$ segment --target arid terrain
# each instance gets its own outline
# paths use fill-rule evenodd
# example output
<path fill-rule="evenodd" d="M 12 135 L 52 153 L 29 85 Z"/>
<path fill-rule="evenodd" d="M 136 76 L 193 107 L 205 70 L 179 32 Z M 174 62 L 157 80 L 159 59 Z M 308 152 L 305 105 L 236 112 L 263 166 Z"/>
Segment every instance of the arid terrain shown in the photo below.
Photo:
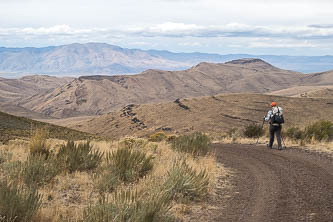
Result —
<path fill-rule="evenodd" d="M 219 64 L 201 63 L 187 70 L 181 71 L 173 71 L 149 70 L 137 75 L 109 76 L 87 76 L 76 79 L 69 83 L 46 92 L 38 93 L 29 97 L 25 97 L 16 103 L 17 105 L 53 118 L 61 118 L 81 116 L 101 115 L 118 110 L 129 104 L 140 104 L 173 101 L 179 98 L 183 98 L 203 96 L 210 96 L 222 93 L 267 93 L 298 86 L 320 86 L 333 84 L 332 76 L 331 72 L 306 75 L 296 72 L 279 69 L 259 59 L 242 59 L 228 62 L 224 64 Z"/>
<path fill-rule="evenodd" d="M 148 136 L 157 132 L 162 131 L 169 134 L 188 133 L 199 131 L 205 132 L 215 135 L 221 135 L 233 129 L 242 129 L 251 124 L 261 124 L 264 117 L 270 106 L 271 101 L 276 101 L 285 111 L 285 127 L 297 126 L 301 127 L 309 124 L 316 120 L 325 119 L 333 121 L 333 116 L 326 113 L 331 113 L 333 108 L 333 98 L 308 98 L 286 97 L 257 94 L 221 94 L 216 96 L 201 97 L 177 100 L 173 102 L 139 105 L 129 105 L 120 110 L 94 118 L 90 117 L 84 118 L 72 118 L 61 120 L 52 120 L 49 122 L 60 123 L 64 126 L 91 133 L 95 133 L 116 138 L 133 135 L 140 136 Z"/>
<path fill-rule="evenodd" d="M 142 206 L 157 206 L 154 201 L 167 201 L 154 211 L 162 219 L 165 215 L 185 221 L 332 221 L 333 191 L 333 150 L 328 137 L 322 141 L 316 141 L 315 137 L 304 139 L 284 138 L 284 150 L 280 151 L 268 149 L 263 144 L 267 142 L 267 135 L 250 139 L 244 137 L 243 130 L 250 125 L 260 126 L 273 100 L 283 107 L 285 120 L 284 132 L 290 128 L 302 129 L 319 120 L 333 121 L 333 72 L 306 74 L 277 68 L 259 59 L 240 59 L 221 64 L 201 63 L 185 71 L 148 70 L 137 75 L 111 76 L 86 76 L 78 78 L 59 78 L 47 76 L 29 76 L 18 79 L 0 79 L 0 119 L 0 178 L 17 179 L 23 185 L 36 177 L 27 176 L 28 172 L 35 173 L 34 169 L 49 170 L 38 174 L 53 175 L 49 181 L 39 184 L 39 181 L 49 177 L 36 179 L 43 202 L 33 221 L 84 221 L 103 221 L 95 218 L 106 214 L 99 210 L 112 206 L 121 215 L 124 209 L 134 204 L 136 210 L 146 210 Z M 114 177 L 116 170 L 106 175 L 110 158 L 124 154 L 124 146 L 133 151 L 151 155 L 154 167 L 147 171 L 150 176 L 137 178 L 130 182 Z M 67 153 L 68 157 L 57 161 L 66 161 L 59 164 L 51 159 L 34 157 L 32 153 L 34 129 L 47 129 L 52 139 L 48 139 L 50 154 L 58 157 L 66 154 L 60 152 L 67 140 L 91 141 L 95 153 L 77 152 L 74 143 Z M 202 139 L 211 152 L 197 156 L 191 151 L 177 150 L 175 141 L 188 137 L 194 139 L 198 132 L 204 132 L 197 137 Z M 170 178 L 176 181 L 187 177 L 198 193 L 179 191 L 184 200 L 171 192 L 166 200 L 157 192 L 167 188 Z M 74 163 L 83 159 L 89 162 L 97 158 L 99 162 L 93 170 L 87 168 L 73 172 L 65 167 L 69 158 L 83 156 L 69 161 Z M 120 152 L 114 156 L 90 158 L 83 155 L 98 155 L 111 152 Z M 147 187 L 158 187 L 157 191 L 147 193 Z M 103 195 L 110 197 L 109 202 L 100 201 Z M 175 160 L 186 160 L 185 166 Z M 126 202 L 126 194 L 132 201 Z M 37 136 L 37 141 L 44 139 Z M 185 198 L 188 193 L 193 196 Z M 139 201 L 146 201 L 144 205 Z"/>

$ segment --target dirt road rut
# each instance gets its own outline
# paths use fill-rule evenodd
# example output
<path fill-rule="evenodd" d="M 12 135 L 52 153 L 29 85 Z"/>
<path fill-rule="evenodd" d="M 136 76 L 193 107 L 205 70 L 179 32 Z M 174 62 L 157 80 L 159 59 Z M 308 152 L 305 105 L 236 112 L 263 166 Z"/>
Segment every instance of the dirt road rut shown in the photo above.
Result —
<path fill-rule="evenodd" d="M 270 222 L 276 221 L 283 222 L 304 221 L 333 222 L 333 159 L 324 155 L 304 152 L 299 149 L 288 149 L 280 151 L 275 149 L 271 150 L 263 146 L 230 144 L 214 144 L 213 146 L 216 150 L 217 156 L 217 160 L 235 172 L 231 179 L 232 188 L 223 195 L 230 197 L 225 202 L 223 207 L 213 220 L 216 221 L 223 221 Z"/>

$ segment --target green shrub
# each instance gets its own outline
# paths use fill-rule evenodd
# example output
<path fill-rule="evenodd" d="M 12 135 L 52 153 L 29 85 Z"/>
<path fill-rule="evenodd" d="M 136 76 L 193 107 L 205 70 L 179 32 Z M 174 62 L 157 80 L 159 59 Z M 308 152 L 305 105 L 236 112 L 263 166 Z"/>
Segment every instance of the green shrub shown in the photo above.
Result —
<path fill-rule="evenodd" d="M 170 213 L 170 198 L 162 192 L 156 192 L 149 190 L 148 192 L 139 194 L 137 191 L 129 190 L 122 190 L 113 194 L 110 200 L 103 199 L 96 204 L 97 205 L 87 207 L 84 211 L 84 221 L 89 222 L 101 221 L 140 222 L 169 222 L 176 221 L 174 217 Z"/>
<path fill-rule="evenodd" d="M 154 134 L 149 137 L 149 141 L 154 142 L 160 142 L 166 139 L 167 139 L 168 136 L 163 132 L 158 132 Z"/>
<path fill-rule="evenodd" d="M 243 132 L 244 136 L 250 138 L 257 138 L 263 135 L 264 133 L 263 127 L 261 125 L 253 124 L 255 125 L 250 125 L 246 126 Z"/>
<path fill-rule="evenodd" d="M 169 194 L 172 198 L 177 199 L 188 199 L 190 200 L 199 199 L 206 196 L 208 192 L 209 179 L 208 174 L 204 169 L 198 172 L 188 165 L 185 160 L 176 160 L 171 170 L 168 171 L 168 176 L 164 184 L 164 188 Z"/>
<path fill-rule="evenodd" d="M 45 156 L 47 159 L 50 153 L 50 148 L 48 144 L 47 145 L 48 134 L 49 134 L 47 130 L 43 128 L 39 129 L 35 129 L 37 130 L 32 131 L 30 141 L 29 148 L 31 156 L 32 155 L 45 155 Z"/>
<path fill-rule="evenodd" d="M 71 173 L 75 171 L 80 171 L 91 170 L 95 169 L 99 166 L 102 161 L 103 156 L 104 154 L 96 150 L 93 150 L 93 147 L 91 146 L 89 141 L 87 142 L 76 145 L 73 141 L 68 141 L 66 145 L 62 145 L 57 155 L 58 159 L 62 162 L 64 169 L 67 170 Z"/>
<path fill-rule="evenodd" d="M 285 134 L 285 136 L 291 139 L 295 140 L 299 140 L 304 139 L 304 130 L 303 132 L 300 128 L 296 127 L 292 127 L 288 128 Z"/>
<path fill-rule="evenodd" d="M 150 155 L 148 156 L 144 153 L 138 150 L 132 150 L 129 148 L 122 148 L 110 153 L 109 152 L 106 158 L 107 166 L 112 173 L 116 175 L 121 181 L 126 182 L 133 182 L 146 175 L 148 172 L 152 170 L 153 166 L 153 156 Z"/>
<path fill-rule="evenodd" d="M 20 177 L 25 184 L 30 187 L 33 186 L 40 186 L 49 182 L 60 172 L 60 168 L 59 165 L 54 157 L 46 159 L 44 155 L 31 155 L 27 158 L 29 159 L 21 165 Z"/>
<path fill-rule="evenodd" d="M 311 139 L 313 138 L 318 141 L 331 141 L 333 138 L 333 123 L 329 121 L 324 120 L 320 120 L 305 128 L 305 136 L 307 139 Z"/>
<path fill-rule="evenodd" d="M 41 206 L 41 202 L 42 198 L 36 189 L 31 189 L 25 190 L 21 187 L 16 184 L 11 184 L 5 180 L 0 180 L 0 213 L 6 222 L 7 221 L 30 222 L 32 218 L 36 213 Z"/>
<path fill-rule="evenodd" d="M 210 140 L 208 136 L 202 133 L 192 133 L 194 134 L 186 135 L 182 135 L 174 139 L 172 143 L 172 148 L 177 151 L 182 152 L 189 153 L 193 155 L 205 155 L 209 152 L 210 144 Z"/>

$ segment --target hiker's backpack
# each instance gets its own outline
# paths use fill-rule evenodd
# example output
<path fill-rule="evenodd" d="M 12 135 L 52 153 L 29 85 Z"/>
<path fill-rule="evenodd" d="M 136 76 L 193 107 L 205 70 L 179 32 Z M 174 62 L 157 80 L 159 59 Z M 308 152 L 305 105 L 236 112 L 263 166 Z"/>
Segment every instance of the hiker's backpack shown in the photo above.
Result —
<path fill-rule="evenodd" d="M 274 124 L 274 123 L 277 124 L 282 124 L 284 123 L 283 110 L 281 107 L 273 107 L 272 110 L 272 114 L 271 123 Z"/>

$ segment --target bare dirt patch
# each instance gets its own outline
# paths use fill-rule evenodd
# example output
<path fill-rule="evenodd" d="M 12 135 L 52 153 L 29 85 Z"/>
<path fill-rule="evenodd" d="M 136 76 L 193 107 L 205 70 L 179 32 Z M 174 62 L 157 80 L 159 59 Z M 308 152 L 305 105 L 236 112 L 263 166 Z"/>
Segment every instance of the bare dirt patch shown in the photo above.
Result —
<path fill-rule="evenodd" d="M 306 152 L 300 149 L 288 149 L 280 151 L 268 149 L 263 146 L 231 144 L 216 144 L 212 146 L 216 149 L 218 163 L 219 162 L 228 168 L 232 168 L 234 172 L 229 181 L 231 185 L 220 194 L 221 199 L 218 204 L 220 209 L 217 214 L 213 215 L 210 221 L 321 221 L 333 221 L 333 159 L 327 155 L 320 153 Z"/>

